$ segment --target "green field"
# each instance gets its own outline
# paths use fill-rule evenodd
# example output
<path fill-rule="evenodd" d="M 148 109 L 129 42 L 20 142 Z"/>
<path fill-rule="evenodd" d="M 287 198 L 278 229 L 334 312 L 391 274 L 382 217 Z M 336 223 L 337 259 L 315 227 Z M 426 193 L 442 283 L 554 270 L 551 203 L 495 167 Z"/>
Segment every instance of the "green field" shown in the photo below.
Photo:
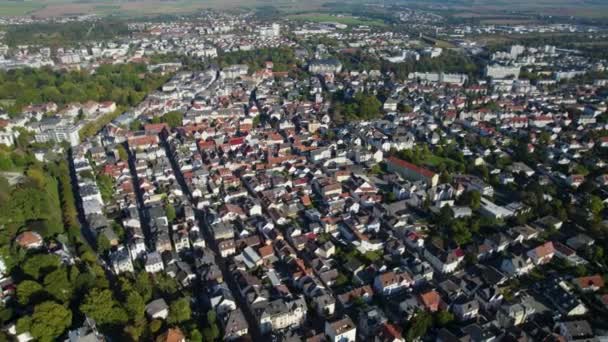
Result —
<path fill-rule="evenodd" d="M 335 22 L 347 25 L 353 26 L 357 26 L 361 25 L 366 26 L 370 26 L 383 27 L 388 25 L 384 21 L 377 19 L 370 19 L 345 15 L 339 16 L 321 13 L 311 13 L 307 14 L 303 14 L 291 15 L 287 18 L 298 20 L 321 23 L 322 22 Z"/>
<path fill-rule="evenodd" d="M 45 7 L 45 5 L 39 3 L 35 3 L 30 1 L 16 2 L 18 1 L 0 1 L 0 16 L 20 16 L 27 15 L 37 10 L 39 10 Z"/>

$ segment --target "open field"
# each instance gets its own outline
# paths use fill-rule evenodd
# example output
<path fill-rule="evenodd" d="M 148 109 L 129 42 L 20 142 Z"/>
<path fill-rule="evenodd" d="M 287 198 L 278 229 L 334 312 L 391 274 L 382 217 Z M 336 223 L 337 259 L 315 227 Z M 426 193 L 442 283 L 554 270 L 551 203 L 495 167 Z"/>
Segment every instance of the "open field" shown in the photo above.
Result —
<path fill-rule="evenodd" d="M 21 2 L 13 1 L 0 1 L 0 15 L 7 16 L 20 16 L 27 15 L 37 10 L 44 9 L 45 5 L 31 1 L 25 1 Z"/>
<path fill-rule="evenodd" d="M 332 15 L 324 13 L 308 13 L 304 14 L 291 15 L 287 18 L 298 20 L 316 22 L 335 22 L 347 25 L 358 25 L 377 26 L 381 27 L 387 24 L 381 20 L 377 19 L 369 19 L 344 15 Z"/>
<path fill-rule="evenodd" d="M 0 0 L 0 16 L 14 16 L 31 15 L 39 17 L 50 17 L 54 16 L 88 14 L 130 16 L 169 14 L 181 14 L 190 13 L 205 9 L 228 9 L 247 8 L 252 9 L 265 6 L 273 6 L 285 12 L 306 11 L 312 11 L 320 9 L 325 0 L 296 1 L 286 0 L 157 0 L 92 0 L 88 1 L 78 0 L 41 0 L 37 1 L 27 0 L 21 2 Z"/>
<path fill-rule="evenodd" d="M 304 1 L 288 0 L 20 0 L 0 0 L 0 16 L 13 16 L 32 15 L 40 17 L 95 13 L 101 15 L 118 15 L 127 16 L 188 13 L 204 9 L 232 9 L 247 8 L 252 9 L 267 6 L 271 6 L 285 13 L 310 12 L 299 16 L 314 21 L 334 21 L 352 25 L 362 24 L 380 26 L 384 22 L 372 20 L 366 23 L 358 22 L 359 18 L 345 16 L 337 19 L 325 13 L 319 13 L 331 0 L 308 0 Z M 535 15 L 574 16 L 589 18 L 608 18 L 608 1 L 572 0 L 509 0 L 472 0 L 458 1 L 434 0 L 428 1 L 414 0 L 406 4 L 440 11 L 458 18 L 475 18 L 497 24 L 504 18 L 504 24 L 512 24 L 519 23 L 509 21 L 530 20 Z M 351 4 L 355 6 L 363 2 L 359 0 L 346 0 L 345 5 Z"/>

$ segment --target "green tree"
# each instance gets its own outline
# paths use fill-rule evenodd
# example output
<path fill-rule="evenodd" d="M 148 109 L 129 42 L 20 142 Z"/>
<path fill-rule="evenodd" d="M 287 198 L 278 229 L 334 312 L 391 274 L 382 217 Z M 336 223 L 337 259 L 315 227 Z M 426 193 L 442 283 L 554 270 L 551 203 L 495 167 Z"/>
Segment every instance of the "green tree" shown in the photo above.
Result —
<path fill-rule="evenodd" d="M 151 333 L 155 333 L 159 331 L 161 329 L 162 325 L 163 324 L 161 320 L 157 319 L 150 321 L 150 331 Z"/>
<path fill-rule="evenodd" d="M 124 330 L 126 334 L 130 336 L 132 341 L 139 341 L 141 337 L 141 336 L 144 332 L 147 322 L 144 318 L 140 318 L 133 323 L 127 326 L 126 326 Z"/>
<path fill-rule="evenodd" d="M 48 301 L 36 306 L 32 315 L 29 330 L 33 337 L 40 341 L 54 341 L 71 325 L 72 319 L 72 313 L 63 306 L 51 301 Z"/>
<path fill-rule="evenodd" d="M 409 327 L 406 334 L 406 340 L 411 341 L 415 340 L 425 335 L 429 329 L 433 326 L 433 316 L 429 312 L 425 311 L 418 311 L 415 315 L 410 323 Z"/>
<path fill-rule="evenodd" d="M 168 221 L 171 223 L 176 219 L 176 212 L 175 208 L 172 204 L 168 203 L 165 206 L 165 210 Z"/>
<path fill-rule="evenodd" d="M 111 243 L 108 239 L 104 233 L 100 233 L 97 238 L 97 249 L 98 253 L 104 254 L 111 249 Z"/>
<path fill-rule="evenodd" d="M 30 280 L 25 280 L 17 285 L 17 296 L 18 302 L 22 305 L 27 305 L 31 303 L 34 297 L 39 295 L 44 292 L 43 287 L 38 283 L 34 281 Z"/>
<path fill-rule="evenodd" d="M 174 128 L 179 127 L 183 125 L 183 113 L 182 113 L 178 111 L 173 111 L 167 113 L 162 116 L 161 121 L 166 123 L 172 128 Z"/>
<path fill-rule="evenodd" d="M 24 273 L 30 276 L 35 279 L 39 279 L 41 275 L 59 268 L 60 264 L 60 259 L 57 255 L 51 254 L 37 254 L 28 258 L 25 262 L 21 267 Z"/>
<path fill-rule="evenodd" d="M 598 217 L 604 208 L 604 204 L 600 197 L 594 195 L 590 195 L 588 198 L 587 202 L 587 206 L 592 214 L 595 216 L 593 217 Z"/>
<path fill-rule="evenodd" d="M 199 330 L 198 329 L 194 329 L 190 334 L 190 341 L 195 342 L 202 342 L 203 340 L 203 336 Z"/>
<path fill-rule="evenodd" d="M 219 337 L 219 329 L 217 325 L 217 320 L 215 311 L 211 310 L 210 309 L 207 313 L 206 317 L 207 325 L 204 329 L 203 331 L 203 335 L 206 341 L 214 341 L 218 339 Z"/>
<path fill-rule="evenodd" d="M 454 321 L 454 315 L 450 312 L 446 310 L 441 310 L 436 313 L 436 321 L 438 326 L 443 327 Z"/>
<path fill-rule="evenodd" d="M 102 289 L 94 288 L 86 296 L 83 303 L 80 306 L 80 310 L 89 317 L 95 320 L 99 325 L 123 325 L 129 320 L 126 312 L 114 298 L 111 291 L 107 289 Z"/>
<path fill-rule="evenodd" d="M 44 281 L 45 290 L 55 298 L 59 301 L 63 303 L 68 303 L 72 296 L 72 285 L 69 280 L 66 268 L 62 267 L 63 268 L 59 268 L 45 276 Z"/>
<path fill-rule="evenodd" d="M 134 319 L 136 321 L 144 318 L 145 303 L 142 297 L 139 293 L 135 292 L 130 292 L 127 296 L 126 305 L 125 307 L 130 318 Z"/>
<path fill-rule="evenodd" d="M 167 321 L 172 324 L 176 324 L 184 322 L 190 319 L 191 315 L 191 310 L 189 302 L 187 298 L 181 298 L 176 300 L 171 303 L 169 309 L 169 313 Z"/>
<path fill-rule="evenodd" d="M 106 202 L 110 201 L 113 197 L 114 193 L 114 181 L 112 177 L 108 175 L 104 174 L 99 174 L 97 177 L 97 184 L 99 188 L 103 201 Z"/>
<path fill-rule="evenodd" d="M 150 280 L 149 275 L 145 272 L 140 272 L 137 276 L 135 280 L 135 284 L 134 285 L 138 293 L 141 295 L 144 302 L 148 302 L 152 296 L 153 286 Z"/>
<path fill-rule="evenodd" d="M 117 148 L 117 152 L 120 159 L 120 160 L 127 161 L 128 159 L 128 155 L 127 151 L 124 146 L 119 144 L 116 148 Z"/>

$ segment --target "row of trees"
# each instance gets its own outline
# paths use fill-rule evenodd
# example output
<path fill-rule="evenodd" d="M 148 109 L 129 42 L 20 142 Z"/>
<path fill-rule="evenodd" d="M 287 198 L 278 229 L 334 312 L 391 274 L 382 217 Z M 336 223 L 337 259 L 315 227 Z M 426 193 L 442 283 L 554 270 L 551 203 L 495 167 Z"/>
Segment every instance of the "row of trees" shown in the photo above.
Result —
<path fill-rule="evenodd" d="M 339 93 L 334 96 L 334 105 L 332 109 L 332 117 L 335 123 L 339 124 L 350 121 L 369 120 L 377 118 L 382 115 L 381 110 L 382 104 L 375 95 L 359 92 L 351 98 L 345 98 L 344 94 Z"/>
<path fill-rule="evenodd" d="M 8 45 L 12 46 L 23 45 L 64 46 L 91 40 L 97 41 L 102 40 L 113 39 L 119 36 L 128 34 L 129 30 L 125 22 L 111 19 L 93 22 L 48 23 L 36 23 L 24 25 L 12 25 L 6 30 L 5 41 Z"/>
<path fill-rule="evenodd" d="M 37 231 L 44 236 L 51 236 L 63 232 L 61 210 L 59 206 L 59 198 L 57 180 L 49 175 L 40 165 L 34 164 L 29 167 L 20 181 L 12 186 L 8 184 L 6 180 L 2 181 L 3 185 L 2 194 L 0 197 L 0 225 L 4 225 L 8 230 L 9 236 L 13 236 L 17 233 L 19 229 L 25 226 Z"/>
<path fill-rule="evenodd" d="M 241 51 L 222 53 L 218 54 L 218 62 L 221 68 L 233 64 L 247 64 L 251 70 L 255 71 L 265 67 L 264 63 L 267 61 L 273 61 L 273 70 L 278 72 L 289 71 L 297 61 L 293 49 L 289 48 L 263 48 L 250 51 Z"/>
<path fill-rule="evenodd" d="M 147 93 L 157 88 L 167 80 L 167 76 L 152 73 L 148 73 L 145 64 L 131 64 L 117 65 L 102 65 L 92 74 L 86 71 L 56 71 L 49 68 L 31 69 L 19 69 L 0 72 L 0 99 L 8 99 L 15 100 L 13 105 L 8 107 L 9 114 L 18 114 L 26 105 L 50 102 L 54 102 L 61 105 L 73 102 L 100 101 L 113 101 L 122 106 L 133 106 L 143 100 Z"/>

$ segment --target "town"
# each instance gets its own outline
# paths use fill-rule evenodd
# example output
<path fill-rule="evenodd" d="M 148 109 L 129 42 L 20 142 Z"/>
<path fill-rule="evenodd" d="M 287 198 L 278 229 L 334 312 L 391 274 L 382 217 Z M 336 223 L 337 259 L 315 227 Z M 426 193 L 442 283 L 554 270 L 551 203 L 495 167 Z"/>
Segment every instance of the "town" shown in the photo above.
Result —
<path fill-rule="evenodd" d="M 59 19 L 5 18 L 0 51 L 0 271 L 0 334 L 7 340 L 71 341 L 264 341 L 601 341 L 608 338 L 608 210 L 608 52 L 592 45 L 606 39 L 608 26 L 584 22 L 545 22 L 510 25 L 455 23 L 432 11 L 398 7 L 384 20 L 338 14 L 317 20 L 306 17 L 266 18 L 254 12 L 207 11 L 172 19 L 140 20 L 104 28 L 101 17 L 90 15 Z M 19 30 L 28 25 L 89 25 L 128 33 L 105 38 L 105 31 L 92 40 L 72 41 L 67 32 L 59 45 L 47 45 Z"/>

